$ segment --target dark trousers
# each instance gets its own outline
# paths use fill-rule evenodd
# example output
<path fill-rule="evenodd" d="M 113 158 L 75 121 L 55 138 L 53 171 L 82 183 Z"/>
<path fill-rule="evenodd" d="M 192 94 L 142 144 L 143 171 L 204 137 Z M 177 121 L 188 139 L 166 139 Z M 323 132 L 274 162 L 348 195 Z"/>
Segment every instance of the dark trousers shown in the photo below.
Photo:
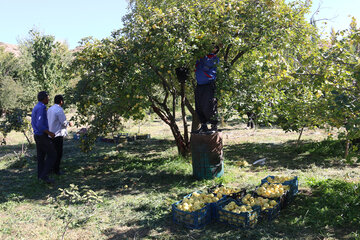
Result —
<path fill-rule="evenodd" d="M 215 125 L 218 123 L 217 114 L 217 100 L 215 97 L 215 92 L 216 88 L 214 83 L 210 83 L 210 84 L 201 85 L 197 85 L 195 91 L 195 106 L 199 119 L 202 124 L 210 123 Z"/>
<path fill-rule="evenodd" d="M 60 137 L 56 137 L 52 139 L 54 147 L 55 147 L 56 152 L 57 156 L 54 164 L 54 168 L 53 169 L 55 173 L 59 173 L 60 171 L 60 164 L 63 152 L 63 138 L 62 136 Z"/>
<path fill-rule="evenodd" d="M 38 169 L 38 178 L 42 179 L 46 179 L 48 176 L 54 165 L 54 164 L 56 157 L 56 153 L 52 140 L 45 134 L 41 135 L 34 135 L 34 137 L 36 144 L 37 155 Z"/>

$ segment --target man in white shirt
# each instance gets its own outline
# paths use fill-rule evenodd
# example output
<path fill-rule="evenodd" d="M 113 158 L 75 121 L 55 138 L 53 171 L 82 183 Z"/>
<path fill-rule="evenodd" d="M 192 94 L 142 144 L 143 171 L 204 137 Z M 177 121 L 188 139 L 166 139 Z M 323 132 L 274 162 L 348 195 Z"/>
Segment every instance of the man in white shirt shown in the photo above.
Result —
<path fill-rule="evenodd" d="M 68 135 L 67 134 L 67 126 L 71 126 L 71 123 L 67 121 L 62 107 L 64 103 L 64 100 L 62 95 L 56 95 L 54 99 L 55 104 L 48 109 L 47 114 L 49 129 L 49 131 L 54 133 L 56 135 L 55 136 L 52 140 L 57 153 L 57 157 L 54 166 L 54 173 L 58 175 L 62 175 L 63 173 L 60 169 L 60 162 L 62 157 L 63 149 L 63 138 Z"/>

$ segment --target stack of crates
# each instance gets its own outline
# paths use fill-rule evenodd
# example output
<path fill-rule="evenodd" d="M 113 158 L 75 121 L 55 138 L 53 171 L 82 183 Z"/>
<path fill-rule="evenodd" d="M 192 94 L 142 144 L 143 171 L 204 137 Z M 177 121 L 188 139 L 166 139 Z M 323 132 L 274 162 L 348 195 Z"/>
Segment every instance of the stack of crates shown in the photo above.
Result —
<path fill-rule="evenodd" d="M 240 207 L 244 205 L 242 200 L 246 194 L 246 189 L 242 189 L 238 192 L 227 195 L 224 194 L 217 202 L 205 204 L 203 208 L 192 212 L 184 211 L 178 208 L 179 204 L 181 204 L 185 198 L 190 198 L 192 194 L 187 195 L 182 200 L 172 204 L 172 209 L 173 221 L 174 223 L 183 225 L 188 228 L 193 229 L 200 229 L 213 222 L 219 222 L 237 228 L 253 228 L 260 220 L 271 221 L 278 217 L 280 210 L 287 206 L 287 205 L 294 197 L 298 192 L 298 178 L 295 176 L 292 180 L 281 182 L 281 184 L 290 186 L 289 190 L 279 197 L 273 198 L 261 196 L 256 193 L 256 190 L 250 193 L 253 198 L 260 197 L 267 199 L 276 201 L 276 205 L 270 208 L 262 209 L 261 206 L 255 205 L 248 211 L 235 212 L 226 210 L 225 207 L 230 203 L 235 204 Z M 224 185 L 217 185 L 206 190 L 207 192 L 216 195 L 214 191 L 217 187 L 220 187 Z M 265 183 L 271 184 L 267 179 L 269 177 L 274 179 L 274 176 L 269 175 L 265 178 L 261 180 L 261 184 L 259 187 Z"/>
<path fill-rule="evenodd" d="M 234 193 L 232 193 L 228 195 L 224 194 L 221 199 L 217 202 L 213 203 L 210 204 L 211 210 L 212 221 L 214 222 L 218 220 L 218 204 L 224 199 L 231 198 L 235 199 L 235 197 L 243 197 L 246 193 L 246 189 L 242 189 Z M 215 195 L 217 194 L 213 192 L 216 190 L 214 189 L 218 188 L 223 187 L 222 183 L 217 185 L 207 189 L 208 193 L 211 193 Z"/>

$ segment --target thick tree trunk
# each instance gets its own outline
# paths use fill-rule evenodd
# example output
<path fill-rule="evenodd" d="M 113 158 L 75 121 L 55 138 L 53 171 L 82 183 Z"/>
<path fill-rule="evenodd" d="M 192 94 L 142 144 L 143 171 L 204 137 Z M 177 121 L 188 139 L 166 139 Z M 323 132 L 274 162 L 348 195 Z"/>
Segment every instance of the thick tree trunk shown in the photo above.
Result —
<path fill-rule="evenodd" d="M 190 155 L 190 144 L 189 140 L 185 141 L 184 137 L 182 136 L 179 128 L 176 123 L 175 118 L 175 117 L 170 114 L 166 114 L 154 104 L 152 104 L 152 108 L 154 111 L 170 128 L 174 137 L 178 150 L 178 152 L 180 155 L 185 157 Z"/>
<path fill-rule="evenodd" d="M 191 113 L 192 117 L 192 122 L 191 131 L 193 132 L 197 130 L 198 129 L 200 125 L 200 121 L 197 114 L 195 110 L 188 100 L 189 99 L 185 98 L 185 104 L 190 113 Z"/>
<path fill-rule="evenodd" d="M 178 152 L 181 156 L 186 157 L 190 155 L 190 144 L 189 140 L 186 141 L 182 135 L 176 123 L 177 122 L 171 122 L 170 127 L 172 132 L 175 139 L 176 144 L 178 149 Z"/>

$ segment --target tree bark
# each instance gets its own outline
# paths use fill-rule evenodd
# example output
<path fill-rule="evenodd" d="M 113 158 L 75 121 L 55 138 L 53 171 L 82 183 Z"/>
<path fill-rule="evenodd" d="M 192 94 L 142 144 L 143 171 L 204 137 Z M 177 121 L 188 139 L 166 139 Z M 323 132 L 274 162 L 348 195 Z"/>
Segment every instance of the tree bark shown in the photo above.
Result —
<path fill-rule="evenodd" d="M 302 128 L 299 135 L 296 145 L 297 148 L 300 142 L 301 137 L 304 129 L 304 127 L 302 127 Z"/>
<path fill-rule="evenodd" d="M 345 155 L 344 158 L 346 159 L 347 158 L 349 154 L 350 145 L 350 141 L 348 138 L 346 141 L 345 151 Z"/>
<path fill-rule="evenodd" d="M 189 143 L 188 128 L 186 116 L 185 105 L 185 83 L 183 80 L 181 83 L 181 108 L 183 124 L 184 132 L 184 139 L 185 143 Z"/>
<path fill-rule="evenodd" d="M 190 113 L 191 113 L 192 117 L 192 123 L 191 130 L 192 132 L 197 130 L 198 129 L 200 125 L 200 121 L 197 114 L 195 110 L 186 97 L 185 98 L 185 104 Z"/>
<path fill-rule="evenodd" d="M 25 137 L 28 142 L 29 146 L 31 146 L 31 142 L 28 136 L 27 136 L 25 131 L 22 131 L 22 133 L 23 133 Z"/>
<path fill-rule="evenodd" d="M 190 144 L 189 140 L 185 141 L 184 137 L 182 136 L 179 128 L 176 123 L 176 121 L 173 115 L 166 109 L 162 110 L 156 106 L 154 102 L 151 106 L 154 111 L 170 128 L 174 137 L 178 150 L 178 153 L 182 156 L 187 157 L 190 153 Z"/>

